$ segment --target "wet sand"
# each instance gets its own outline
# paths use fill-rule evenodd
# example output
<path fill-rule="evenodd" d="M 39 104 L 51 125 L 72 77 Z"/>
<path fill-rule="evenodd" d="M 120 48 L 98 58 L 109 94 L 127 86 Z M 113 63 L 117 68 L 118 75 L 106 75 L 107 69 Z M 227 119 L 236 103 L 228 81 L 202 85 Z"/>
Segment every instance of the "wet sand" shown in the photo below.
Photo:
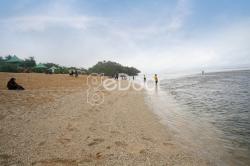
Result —
<path fill-rule="evenodd" d="M 0 159 L 0 165 L 10 165 L 61 166 L 100 165 L 214 165 L 203 159 L 199 158 L 188 152 L 183 150 L 180 146 L 175 143 L 167 127 L 163 126 L 145 103 L 143 91 L 135 91 L 131 89 L 127 91 L 101 91 L 104 95 L 104 102 L 99 105 L 91 105 L 87 103 L 87 76 L 81 76 L 76 78 L 65 75 L 25 74 L 20 74 L 0 73 Z M 18 82 L 27 89 L 24 91 L 7 91 L 5 86 L 10 77 L 16 77 Z"/>

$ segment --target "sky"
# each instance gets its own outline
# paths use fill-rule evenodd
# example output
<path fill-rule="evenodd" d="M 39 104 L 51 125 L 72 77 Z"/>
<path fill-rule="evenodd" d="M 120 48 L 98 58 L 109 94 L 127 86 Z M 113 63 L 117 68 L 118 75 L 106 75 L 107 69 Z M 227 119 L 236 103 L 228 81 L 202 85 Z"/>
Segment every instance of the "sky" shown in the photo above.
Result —
<path fill-rule="evenodd" d="M 109 60 L 117 62 L 127 66 L 133 66 L 144 72 L 199 70 L 217 68 L 227 68 L 250 67 L 250 0 L 204 0 L 0 0 L 0 56 L 5 56 L 10 54 L 14 54 L 21 58 L 26 58 L 32 56 L 39 62 L 52 62 L 66 66 L 74 66 L 87 68 L 102 60 Z"/>

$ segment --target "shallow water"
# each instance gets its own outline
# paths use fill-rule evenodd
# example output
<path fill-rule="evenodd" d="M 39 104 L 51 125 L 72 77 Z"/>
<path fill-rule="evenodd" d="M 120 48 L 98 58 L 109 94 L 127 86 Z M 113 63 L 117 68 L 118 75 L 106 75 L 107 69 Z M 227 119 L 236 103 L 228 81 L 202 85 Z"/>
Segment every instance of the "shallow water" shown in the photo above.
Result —
<path fill-rule="evenodd" d="M 250 71 L 237 71 L 210 73 L 203 75 L 195 75 L 171 79 L 162 80 L 160 85 L 156 89 L 147 91 L 149 104 L 160 118 L 165 125 L 172 131 L 173 135 L 183 147 L 192 151 L 201 157 L 206 158 L 217 165 L 250 165 L 250 82 Z"/>

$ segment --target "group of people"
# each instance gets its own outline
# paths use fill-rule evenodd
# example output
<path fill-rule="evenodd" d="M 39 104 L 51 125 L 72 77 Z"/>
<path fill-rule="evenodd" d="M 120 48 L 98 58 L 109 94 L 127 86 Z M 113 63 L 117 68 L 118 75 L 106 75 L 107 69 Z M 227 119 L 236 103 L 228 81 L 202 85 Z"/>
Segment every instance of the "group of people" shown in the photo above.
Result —
<path fill-rule="evenodd" d="M 69 73 L 70 76 L 74 76 L 75 74 L 75 77 L 78 77 L 78 71 L 76 69 L 75 71 L 71 70 Z"/>
<path fill-rule="evenodd" d="M 10 90 L 24 90 L 24 88 L 20 85 L 16 83 L 16 79 L 15 78 L 11 78 L 8 82 L 7 84 L 7 88 Z M 68 74 L 71 76 L 75 75 L 75 77 L 78 77 L 78 72 L 76 71 L 72 71 Z M 154 76 L 155 83 L 157 86 L 158 82 L 158 77 L 156 73 Z M 115 79 L 119 80 L 118 79 L 118 74 L 116 74 L 115 77 Z M 146 80 L 146 75 L 144 75 L 144 82 L 146 82 L 147 78 Z M 134 75 L 133 78 L 134 80 Z"/>
<path fill-rule="evenodd" d="M 156 85 L 158 84 L 158 77 L 156 73 L 154 76 L 154 80 Z M 146 80 L 146 76 L 145 74 L 143 80 L 144 78 L 144 82 L 146 82 L 147 78 Z"/>
<path fill-rule="evenodd" d="M 156 73 L 154 76 L 154 80 L 156 85 L 158 84 L 158 77 Z M 116 80 L 120 79 L 119 78 L 119 75 L 120 74 L 116 73 L 113 78 Z M 120 76 L 123 81 L 125 79 L 126 81 L 126 77 L 123 75 Z M 144 84 L 147 80 L 146 76 L 145 74 L 143 78 L 144 82 Z M 133 81 L 135 78 L 133 75 L 132 77 Z"/>

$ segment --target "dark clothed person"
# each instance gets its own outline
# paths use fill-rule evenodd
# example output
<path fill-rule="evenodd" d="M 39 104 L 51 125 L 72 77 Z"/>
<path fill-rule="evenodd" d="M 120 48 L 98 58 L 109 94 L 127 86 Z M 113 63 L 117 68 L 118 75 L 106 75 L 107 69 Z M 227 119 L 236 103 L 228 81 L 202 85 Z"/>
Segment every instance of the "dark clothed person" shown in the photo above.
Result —
<path fill-rule="evenodd" d="M 8 82 L 7 84 L 7 88 L 10 90 L 24 90 L 24 88 L 20 85 L 15 82 L 16 79 L 15 78 L 11 78 Z"/>

